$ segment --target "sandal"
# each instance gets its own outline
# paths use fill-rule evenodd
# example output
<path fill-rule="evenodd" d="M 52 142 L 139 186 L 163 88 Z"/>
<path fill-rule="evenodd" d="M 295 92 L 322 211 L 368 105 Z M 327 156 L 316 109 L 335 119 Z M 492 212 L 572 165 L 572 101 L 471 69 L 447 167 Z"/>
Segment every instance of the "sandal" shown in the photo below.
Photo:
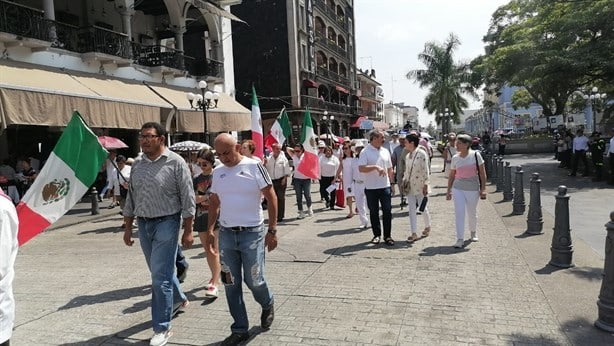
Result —
<path fill-rule="evenodd" d="M 412 243 L 418 240 L 419 238 L 417 234 L 415 233 L 413 233 L 408 237 L 407 241 L 408 243 Z"/>
<path fill-rule="evenodd" d="M 394 240 L 391 238 L 386 238 L 385 241 L 386 244 L 390 246 L 393 246 L 394 244 Z"/>
<path fill-rule="evenodd" d="M 353 214 L 349 214 L 345 217 L 347 218 L 348 218 L 348 219 L 353 217 L 355 215 Z"/>
<path fill-rule="evenodd" d="M 423 238 L 424 237 L 428 237 L 431 230 L 430 226 L 429 228 L 428 226 L 427 229 L 426 227 L 422 233 Z"/>
<path fill-rule="evenodd" d="M 380 237 L 377 236 L 375 237 L 371 240 L 371 243 L 375 244 L 379 244 L 380 240 Z"/>

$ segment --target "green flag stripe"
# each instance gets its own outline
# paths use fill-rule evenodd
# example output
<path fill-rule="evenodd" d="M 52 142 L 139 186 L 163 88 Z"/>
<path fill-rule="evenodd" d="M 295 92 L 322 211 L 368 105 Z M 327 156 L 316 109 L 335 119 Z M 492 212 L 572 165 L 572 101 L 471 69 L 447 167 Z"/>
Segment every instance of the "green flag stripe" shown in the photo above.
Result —
<path fill-rule="evenodd" d="M 290 125 L 288 116 L 286 111 L 284 110 L 280 119 L 280 123 L 284 137 L 289 138 L 291 134 L 291 127 Z"/>
<path fill-rule="evenodd" d="M 80 180 L 84 185 L 89 187 L 94 181 L 100 169 L 108 156 L 108 152 L 101 146 L 96 136 L 84 123 L 79 113 L 75 111 L 71 119 L 55 147 L 54 150 L 55 155 L 65 162 L 75 173 L 76 178 Z"/>
<path fill-rule="evenodd" d="M 311 128 L 313 127 L 311 119 L 311 117 L 309 109 L 306 109 L 304 117 L 303 128 L 302 126 L 301 137 L 301 143 L 304 143 L 305 139 L 307 135 L 306 133 L 308 127 Z"/>

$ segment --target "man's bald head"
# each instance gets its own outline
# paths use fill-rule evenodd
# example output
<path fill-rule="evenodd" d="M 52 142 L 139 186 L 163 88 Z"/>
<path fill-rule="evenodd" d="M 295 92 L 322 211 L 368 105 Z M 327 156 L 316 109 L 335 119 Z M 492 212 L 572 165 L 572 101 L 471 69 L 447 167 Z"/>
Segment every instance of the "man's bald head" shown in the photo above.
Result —
<path fill-rule="evenodd" d="M 214 146 L 217 155 L 220 161 L 226 166 L 231 167 L 237 165 L 241 161 L 242 157 L 240 153 L 240 145 L 238 144 L 236 139 L 227 133 L 222 133 L 217 136 L 214 141 Z"/>

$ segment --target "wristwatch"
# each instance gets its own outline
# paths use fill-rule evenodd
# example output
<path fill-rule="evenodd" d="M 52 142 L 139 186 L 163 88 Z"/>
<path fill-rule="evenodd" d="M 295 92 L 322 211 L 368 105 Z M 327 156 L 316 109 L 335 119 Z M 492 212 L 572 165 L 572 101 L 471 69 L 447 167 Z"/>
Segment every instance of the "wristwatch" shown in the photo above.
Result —
<path fill-rule="evenodd" d="M 277 231 L 276 229 L 268 229 L 268 233 L 273 234 L 271 235 L 276 235 Z"/>

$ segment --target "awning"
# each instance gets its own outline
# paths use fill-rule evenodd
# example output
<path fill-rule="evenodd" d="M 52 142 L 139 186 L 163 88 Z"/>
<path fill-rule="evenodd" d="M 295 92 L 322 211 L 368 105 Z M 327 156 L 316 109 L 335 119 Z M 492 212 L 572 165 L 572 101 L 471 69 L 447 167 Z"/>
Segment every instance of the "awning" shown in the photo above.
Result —
<path fill-rule="evenodd" d="M 303 86 L 304 86 L 308 88 L 318 88 L 320 84 L 312 80 L 308 79 L 304 79 L 303 82 Z"/>
<path fill-rule="evenodd" d="M 373 124 L 374 129 L 385 130 L 389 128 L 389 124 L 388 124 L 384 122 L 378 121 L 374 121 Z"/>
<path fill-rule="evenodd" d="M 245 22 L 231 13 L 227 11 L 221 7 L 207 0 L 192 0 L 193 5 L 198 8 L 203 9 L 218 16 L 245 23 Z"/>
<path fill-rule="evenodd" d="M 49 69 L 42 66 L 0 65 L 0 129 L 12 124 L 52 126 L 66 126 L 74 109 L 79 111 L 91 128 L 113 128 L 140 129 L 145 122 L 164 122 L 172 106 L 157 95 L 142 83 L 82 74 L 72 71 L 64 71 Z M 208 132 L 235 131 L 249 130 L 251 126 L 251 112 L 226 94 L 220 93 L 218 107 L 207 111 Z M 202 133 L 203 129 L 203 112 L 190 110 L 186 95 L 187 90 L 174 89 L 164 86 L 151 87 L 174 104 L 178 109 L 176 131 Z"/>
<path fill-rule="evenodd" d="M 360 128 L 361 122 L 367 119 L 365 116 L 361 116 L 349 127 L 354 128 Z"/>
<path fill-rule="evenodd" d="M 349 91 L 346 89 L 340 86 L 336 85 L 335 88 L 338 91 L 342 93 L 349 94 Z"/>
<path fill-rule="evenodd" d="M 41 66 L 0 65 L 0 129 L 12 124 L 53 126 L 65 126 L 70 119 L 73 110 L 78 110 L 90 127 L 139 129 L 143 123 L 150 121 L 160 121 L 160 108 L 169 106 L 142 84 L 104 78 L 86 76 L 66 71 L 47 69 Z"/>

